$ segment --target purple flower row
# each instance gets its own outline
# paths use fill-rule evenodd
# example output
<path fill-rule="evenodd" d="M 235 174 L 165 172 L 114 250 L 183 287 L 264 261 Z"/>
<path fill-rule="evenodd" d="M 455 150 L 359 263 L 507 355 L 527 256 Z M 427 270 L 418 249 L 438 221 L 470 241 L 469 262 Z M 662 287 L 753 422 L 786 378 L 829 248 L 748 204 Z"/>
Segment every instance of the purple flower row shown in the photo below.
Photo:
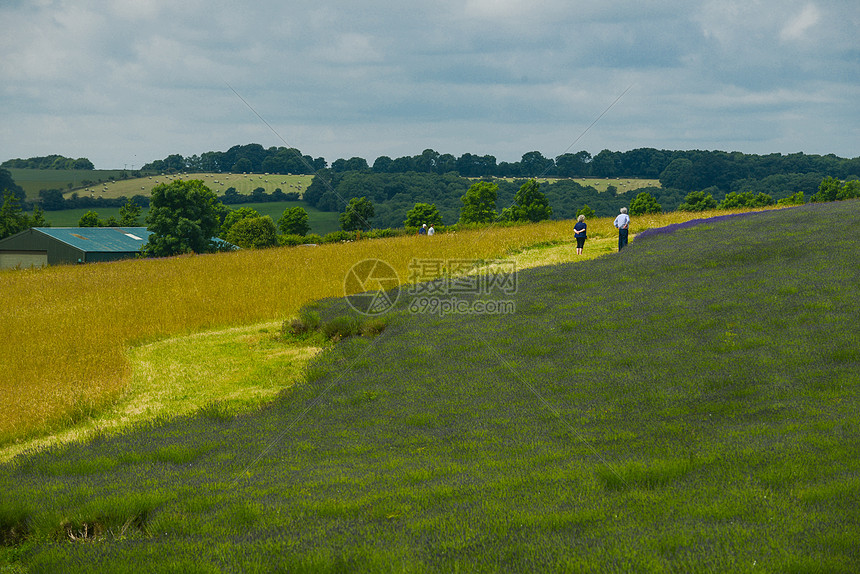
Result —
<path fill-rule="evenodd" d="M 663 234 L 673 233 L 678 230 L 697 226 L 704 223 L 716 222 L 733 218 L 742 217 L 766 213 L 766 211 L 754 211 L 756 212 L 735 213 L 716 216 L 708 218 L 694 219 L 680 223 L 668 225 L 663 227 L 653 228 L 649 228 L 635 235 L 637 240 L 649 237 L 657 236 Z"/>

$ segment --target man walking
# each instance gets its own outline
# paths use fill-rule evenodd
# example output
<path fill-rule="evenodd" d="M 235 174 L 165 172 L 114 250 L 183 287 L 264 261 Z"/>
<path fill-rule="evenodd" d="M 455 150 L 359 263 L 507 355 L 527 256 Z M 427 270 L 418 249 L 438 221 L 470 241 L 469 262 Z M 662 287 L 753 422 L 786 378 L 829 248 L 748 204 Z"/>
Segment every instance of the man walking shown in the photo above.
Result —
<path fill-rule="evenodd" d="M 628 231 L 630 218 L 627 214 L 627 207 L 621 208 L 620 213 L 615 219 L 614 223 L 615 227 L 619 229 L 619 237 L 618 248 L 620 252 L 628 242 Z"/>

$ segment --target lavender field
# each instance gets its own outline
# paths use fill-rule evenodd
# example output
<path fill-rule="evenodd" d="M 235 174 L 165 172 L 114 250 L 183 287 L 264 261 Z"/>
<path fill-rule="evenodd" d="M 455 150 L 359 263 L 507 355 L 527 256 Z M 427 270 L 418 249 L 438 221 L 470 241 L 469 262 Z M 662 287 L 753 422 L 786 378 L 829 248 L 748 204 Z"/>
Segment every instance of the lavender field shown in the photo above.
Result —
<path fill-rule="evenodd" d="M 514 288 L 460 296 L 471 302 L 510 301 L 503 314 L 428 313 L 406 289 L 373 332 L 346 337 L 311 362 L 306 380 L 257 413 L 234 416 L 213 406 L 189 417 L 151 424 L 125 435 L 20 456 L 0 468 L 0 571 L 83 572 L 345 572 L 559 571 L 578 572 L 848 572 L 860 570 L 860 305 L 860 249 L 855 200 L 711 220 L 636 237 L 623 252 L 588 261 L 520 271 Z M 362 320 L 344 299 L 327 299 L 307 309 L 325 326 Z"/>

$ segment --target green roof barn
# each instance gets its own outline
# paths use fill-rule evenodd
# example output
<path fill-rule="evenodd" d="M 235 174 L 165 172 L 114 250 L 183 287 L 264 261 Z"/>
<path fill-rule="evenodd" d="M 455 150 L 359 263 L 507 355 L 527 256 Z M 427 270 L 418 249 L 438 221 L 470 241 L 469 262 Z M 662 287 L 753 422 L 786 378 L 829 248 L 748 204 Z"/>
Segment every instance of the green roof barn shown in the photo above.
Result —
<path fill-rule="evenodd" d="M 135 257 L 139 255 L 151 232 L 144 227 L 90 227 L 56 228 L 39 227 L 29 229 L 0 240 L 0 269 L 7 268 L 84 263 L 115 260 Z"/>

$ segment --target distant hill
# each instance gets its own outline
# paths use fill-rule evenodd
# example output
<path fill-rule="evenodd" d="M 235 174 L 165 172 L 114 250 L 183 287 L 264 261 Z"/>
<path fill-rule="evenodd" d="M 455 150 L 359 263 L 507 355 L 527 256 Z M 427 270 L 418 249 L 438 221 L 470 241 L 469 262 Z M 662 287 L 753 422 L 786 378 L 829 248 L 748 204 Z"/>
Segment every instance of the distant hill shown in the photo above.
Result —
<path fill-rule="evenodd" d="M 50 155 L 42 157 L 33 157 L 26 159 L 11 159 L 3 162 L 0 167 L 7 168 L 42 169 L 66 170 L 70 169 L 77 170 L 95 170 L 94 166 L 90 160 L 86 158 L 69 158 L 59 155 Z"/>

